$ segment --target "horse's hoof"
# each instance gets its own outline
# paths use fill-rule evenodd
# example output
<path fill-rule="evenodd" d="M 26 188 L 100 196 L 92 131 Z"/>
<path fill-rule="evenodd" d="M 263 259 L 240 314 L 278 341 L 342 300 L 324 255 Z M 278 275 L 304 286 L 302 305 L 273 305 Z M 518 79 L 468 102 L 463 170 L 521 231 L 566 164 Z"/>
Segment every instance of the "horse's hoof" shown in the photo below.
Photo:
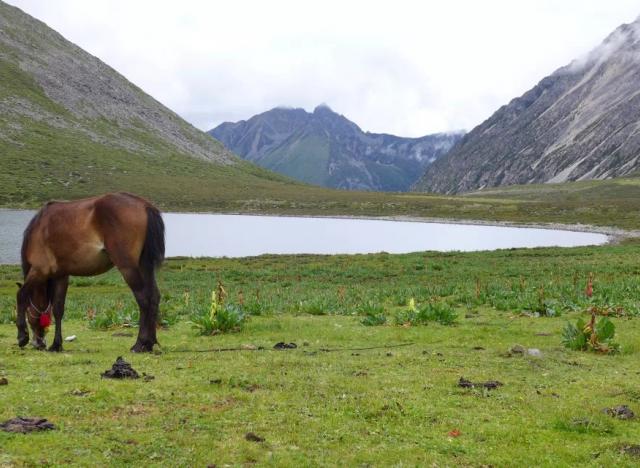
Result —
<path fill-rule="evenodd" d="M 18 345 L 20 348 L 24 348 L 29 342 L 29 338 L 28 336 L 24 338 L 18 340 Z"/>
<path fill-rule="evenodd" d="M 32 346 L 37 350 L 41 351 L 46 349 L 46 340 L 42 338 L 34 337 L 31 342 Z"/>
<path fill-rule="evenodd" d="M 63 348 L 61 344 L 57 344 L 53 343 L 48 349 L 49 352 L 62 352 L 63 350 Z"/>
<path fill-rule="evenodd" d="M 137 343 L 131 348 L 131 352 L 138 353 L 145 353 L 149 352 L 149 353 L 153 351 L 153 345 L 149 345 L 144 343 Z"/>

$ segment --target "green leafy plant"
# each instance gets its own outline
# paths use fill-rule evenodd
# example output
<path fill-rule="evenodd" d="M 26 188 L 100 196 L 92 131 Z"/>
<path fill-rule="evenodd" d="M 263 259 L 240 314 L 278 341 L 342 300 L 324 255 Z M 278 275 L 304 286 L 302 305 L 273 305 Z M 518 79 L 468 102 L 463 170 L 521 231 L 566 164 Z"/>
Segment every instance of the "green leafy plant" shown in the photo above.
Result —
<path fill-rule="evenodd" d="M 201 312 L 196 311 L 191 318 L 191 322 L 201 335 L 212 335 L 220 333 L 236 332 L 242 329 L 247 319 L 247 316 L 241 307 L 234 304 L 223 304 L 226 294 L 221 284 L 218 284 L 218 290 L 212 292 L 209 310 Z"/>
<path fill-rule="evenodd" d="M 383 325 L 387 322 L 387 318 L 384 312 L 384 308 L 381 304 L 368 301 L 359 307 L 359 313 L 365 316 L 361 321 L 362 324 L 368 326 L 376 326 Z"/>
<path fill-rule="evenodd" d="M 396 323 L 404 325 L 424 325 L 430 322 L 436 322 L 445 325 L 450 325 L 454 324 L 457 318 L 457 314 L 451 305 L 443 301 L 427 303 L 419 308 L 416 307 L 413 299 L 410 299 L 407 310 L 401 311 L 396 314 Z"/>
<path fill-rule="evenodd" d="M 308 300 L 304 300 L 299 302 L 297 308 L 299 313 L 304 313 L 312 315 L 326 315 L 330 313 L 333 307 L 329 300 L 323 297 L 319 297 Z"/>
<path fill-rule="evenodd" d="M 366 326 L 378 326 L 386 324 L 387 318 L 383 312 L 378 314 L 366 314 L 361 321 L 362 324 Z"/>
<path fill-rule="evenodd" d="M 242 308 L 247 314 L 256 316 L 267 315 L 272 313 L 272 307 L 273 307 L 270 303 L 266 302 L 250 301 L 241 306 Z"/>
<path fill-rule="evenodd" d="M 13 298 L 9 299 L 9 298 L 2 297 L 0 300 L 0 324 L 9 324 L 15 322 L 16 310 L 15 299 Z"/>
<path fill-rule="evenodd" d="M 587 324 L 581 317 L 577 320 L 576 324 L 567 323 L 562 334 L 562 341 L 565 347 L 573 350 L 586 351 L 592 351 L 611 354 L 619 352 L 621 346 L 613 341 L 615 334 L 615 325 L 610 321 L 608 317 L 602 317 L 596 323 L 596 316 L 593 312 L 591 319 Z"/>
<path fill-rule="evenodd" d="M 139 319 L 139 311 L 137 310 L 127 311 L 121 308 L 109 308 L 104 311 L 95 314 L 95 309 L 91 309 L 88 315 L 89 320 L 88 324 L 89 328 L 96 330 L 107 330 L 120 327 L 124 327 L 137 326 Z"/>

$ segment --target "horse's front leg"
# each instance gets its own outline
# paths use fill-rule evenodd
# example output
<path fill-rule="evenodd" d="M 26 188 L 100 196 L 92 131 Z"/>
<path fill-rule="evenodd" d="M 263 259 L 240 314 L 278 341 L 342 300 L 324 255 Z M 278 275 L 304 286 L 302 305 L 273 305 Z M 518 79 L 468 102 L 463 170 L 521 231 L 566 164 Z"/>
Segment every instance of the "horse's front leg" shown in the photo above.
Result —
<path fill-rule="evenodd" d="M 20 283 L 17 283 L 19 289 L 17 294 L 16 321 L 18 346 L 22 348 L 28 344 L 29 340 L 28 323 L 27 325 L 26 313 L 28 301 L 28 290 L 26 286 Z"/>
<path fill-rule="evenodd" d="M 54 283 L 52 303 L 53 313 L 55 320 L 55 336 L 52 344 L 48 350 L 50 351 L 59 352 L 63 350 L 62 343 L 62 319 L 63 317 L 67 291 L 69 282 L 69 277 L 67 276 L 62 278 L 56 279 Z"/>
<path fill-rule="evenodd" d="M 16 325 L 18 330 L 17 337 L 19 347 L 22 348 L 29 343 L 29 335 L 27 322 L 26 317 L 26 311 L 24 307 L 18 306 L 17 311 Z"/>

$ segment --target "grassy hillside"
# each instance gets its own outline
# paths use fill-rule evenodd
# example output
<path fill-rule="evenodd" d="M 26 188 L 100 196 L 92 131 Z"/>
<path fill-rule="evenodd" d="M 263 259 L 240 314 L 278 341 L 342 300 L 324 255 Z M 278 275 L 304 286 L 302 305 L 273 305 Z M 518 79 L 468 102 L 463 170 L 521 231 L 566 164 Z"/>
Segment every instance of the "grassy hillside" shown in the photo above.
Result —
<path fill-rule="evenodd" d="M 43 23 L 0 1 L 0 206 L 33 206 L 52 198 L 75 198 L 113 190 L 128 190 L 146 195 L 164 206 L 188 208 L 194 205 L 224 206 L 227 199 L 248 198 L 299 187 L 285 178 L 255 167 L 234 156 L 216 140 L 195 128 L 131 83 L 110 67 L 68 41 Z"/>
<path fill-rule="evenodd" d="M 69 199 L 116 190 L 128 190 L 148 197 L 165 210 L 261 213 L 299 215 L 403 216 L 534 223 L 588 224 L 640 230 L 640 179 L 632 178 L 538 186 L 513 187 L 459 196 L 335 191 L 312 187 L 285 180 L 248 164 L 218 167 L 199 160 L 167 155 L 158 166 L 152 158 L 131 159 L 131 155 L 93 145 L 89 153 L 79 154 L 49 145 L 50 153 L 28 152 L 28 147 L 6 154 L 3 160 L 6 170 L 0 173 L 0 207 L 35 207 L 49 199 Z M 76 161 L 82 169 L 71 172 L 67 160 Z M 78 141 L 70 135 L 68 145 Z M 36 133 L 34 139 L 43 137 Z"/>
<path fill-rule="evenodd" d="M 326 171 L 330 156 L 330 150 L 328 142 L 316 136 L 311 135 L 293 143 L 288 146 L 278 149 L 261 159 L 260 164 L 264 167 L 271 167 L 273 171 L 314 185 L 322 185 L 326 183 L 327 176 Z"/>

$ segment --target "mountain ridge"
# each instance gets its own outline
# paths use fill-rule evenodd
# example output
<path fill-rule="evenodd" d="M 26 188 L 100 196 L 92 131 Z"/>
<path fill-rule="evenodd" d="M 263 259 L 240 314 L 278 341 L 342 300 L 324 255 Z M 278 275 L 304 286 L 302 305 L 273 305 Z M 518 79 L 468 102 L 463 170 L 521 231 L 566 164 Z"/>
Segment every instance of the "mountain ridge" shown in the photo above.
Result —
<path fill-rule="evenodd" d="M 357 125 L 325 104 L 320 104 L 311 113 L 301 108 L 277 107 L 247 119 L 236 122 L 225 122 L 208 132 L 240 156 L 261 166 L 305 182 L 332 188 L 355 190 L 405 191 L 421 174 L 426 166 L 448 151 L 461 136 L 460 132 L 443 133 L 414 138 L 399 137 L 391 134 L 365 132 Z"/>
<path fill-rule="evenodd" d="M 557 70 L 541 80 L 530 90 L 501 107 L 489 118 L 469 132 L 446 156 L 427 168 L 424 175 L 415 185 L 413 190 L 438 192 L 451 194 L 498 186 L 535 183 L 552 183 L 568 181 L 611 178 L 629 174 L 640 168 L 640 116 L 637 111 L 640 105 L 640 39 L 640 18 L 632 23 L 622 25 L 610 34 L 600 45 L 584 56 Z"/>
<path fill-rule="evenodd" d="M 133 84 L 111 67 L 66 39 L 43 22 L 29 16 L 16 7 L 0 2 L 0 59 L 5 67 L 15 65 L 22 72 L 27 74 L 52 102 L 69 111 L 67 116 L 52 115 L 36 103 L 12 100 L 3 99 L 0 103 L 0 110 L 6 114 L 32 116 L 37 113 L 55 119 L 58 127 L 66 125 L 84 132 L 91 138 L 100 141 L 96 131 L 90 131 L 78 120 L 89 120 L 104 119 L 115 123 L 122 129 L 141 128 L 151 132 L 168 146 L 173 146 L 177 151 L 220 163 L 233 163 L 237 159 L 217 142 L 213 142 L 204 137 L 203 133 Z M 141 151 L 149 151 L 144 145 L 121 132 L 118 137 L 110 139 L 103 135 L 111 144 Z"/>

